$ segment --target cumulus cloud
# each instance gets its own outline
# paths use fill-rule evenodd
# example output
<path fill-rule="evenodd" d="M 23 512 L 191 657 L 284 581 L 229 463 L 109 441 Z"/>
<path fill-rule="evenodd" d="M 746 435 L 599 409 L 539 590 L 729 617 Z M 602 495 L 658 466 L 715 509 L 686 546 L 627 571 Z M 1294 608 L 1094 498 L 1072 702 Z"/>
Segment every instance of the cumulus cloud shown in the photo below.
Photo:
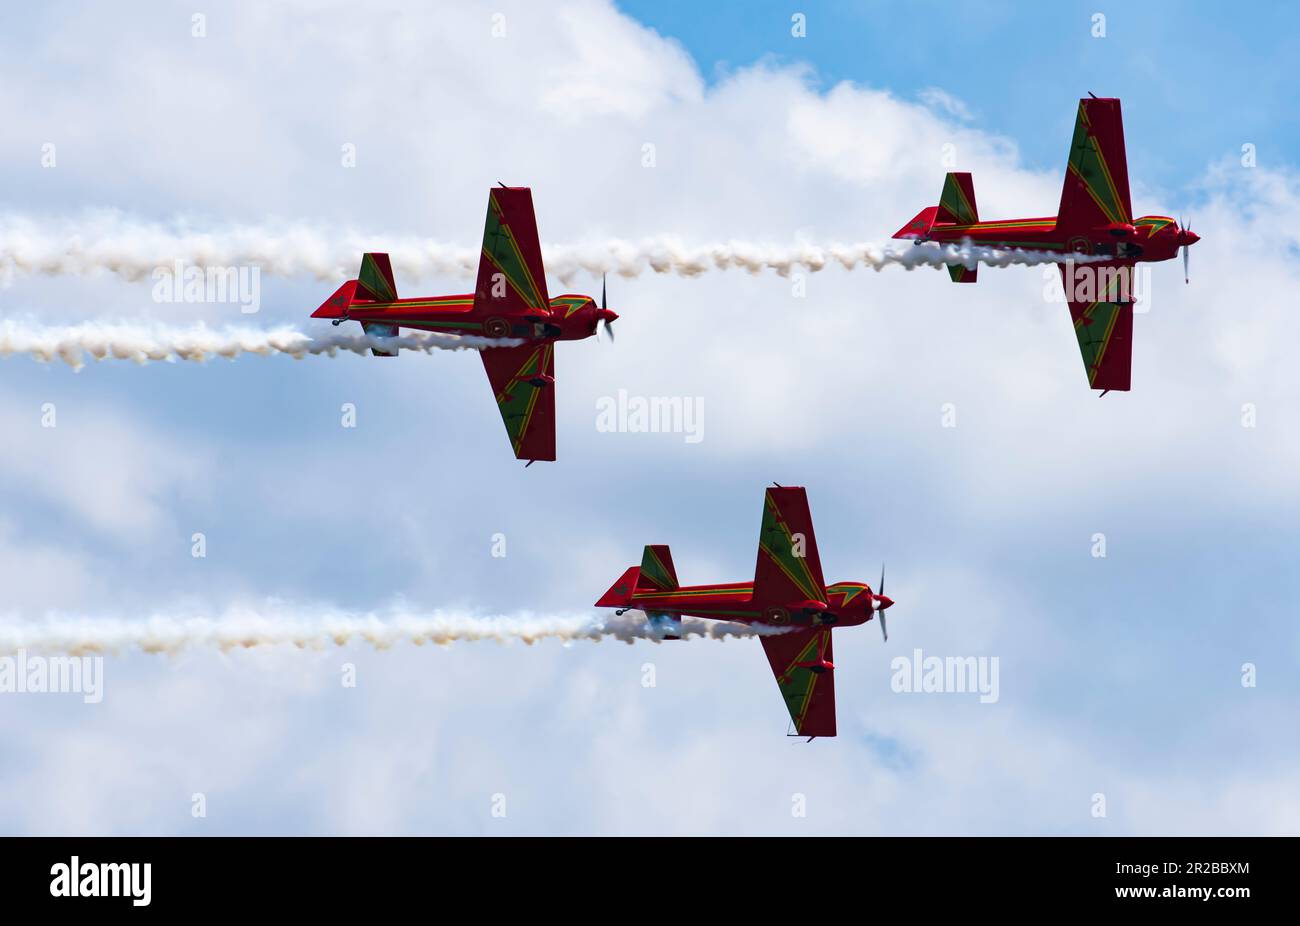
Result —
<path fill-rule="evenodd" d="M 959 98 L 938 87 L 928 87 L 918 92 L 918 98 L 929 107 L 939 110 L 948 115 L 965 121 L 972 119 L 972 114 L 968 106 Z"/>
<path fill-rule="evenodd" d="M 22 405 L 9 398 L 0 400 L 0 431 L 17 451 L 0 455 L 0 472 L 4 477 L 4 492 L 12 509 L 34 507 L 48 519 L 55 514 L 65 545 L 74 548 L 91 536 L 111 539 L 120 544 L 144 543 L 172 526 L 171 504 L 175 498 L 191 493 L 203 495 L 202 483 L 210 475 L 211 465 L 198 448 L 157 432 L 131 415 L 97 402 L 30 401 Z M 15 584 L 38 590 L 39 571 L 19 578 Z"/>

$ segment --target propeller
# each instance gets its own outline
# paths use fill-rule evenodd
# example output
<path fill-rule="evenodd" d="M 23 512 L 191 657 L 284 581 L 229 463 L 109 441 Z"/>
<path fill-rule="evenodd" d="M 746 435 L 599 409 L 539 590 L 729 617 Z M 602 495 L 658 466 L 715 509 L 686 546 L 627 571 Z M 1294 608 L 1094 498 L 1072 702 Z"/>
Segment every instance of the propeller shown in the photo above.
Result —
<path fill-rule="evenodd" d="M 615 337 L 612 325 L 613 320 L 607 312 L 606 285 L 605 274 L 602 274 L 602 293 L 600 306 L 601 316 L 604 320 L 604 328 L 609 337 L 611 343 L 615 342 Z"/>
<path fill-rule="evenodd" d="M 1183 249 L 1183 258 L 1185 277 L 1185 284 L 1189 284 L 1189 254 L 1190 244 L 1184 244 Z M 1191 231 L 1190 224 L 1184 226 L 1184 231 L 1190 233 Z"/>
<path fill-rule="evenodd" d="M 883 639 L 887 642 L 888 637 L 887 632 L 886 621 L 884 612 L 887 606 L 878 600 L 877 615 L 881 625 Z M 883 561 L 881 577 L 877 593 L 882 599 L 884 595 L 885 569 Z"/>

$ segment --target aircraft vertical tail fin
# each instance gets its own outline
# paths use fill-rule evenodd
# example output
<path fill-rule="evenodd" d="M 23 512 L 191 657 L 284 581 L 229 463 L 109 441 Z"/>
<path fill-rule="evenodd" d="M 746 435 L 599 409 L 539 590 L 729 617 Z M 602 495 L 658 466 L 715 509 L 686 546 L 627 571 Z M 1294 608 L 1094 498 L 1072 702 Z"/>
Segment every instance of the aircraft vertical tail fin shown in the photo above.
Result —
<path fill-rule="evenodd" d="M 922 210 L 902 228 L 891 237 L 895 239 L 926 239 L 934 224 L 936 215 L 939 207 L 931 206 Z"/>
<path fill-rule="evenodd" d="M 354 301 L 358 280 L 349 280 L 339 287 L 337 291 L 315 310 L 310 317 L 314 318 L 335 319 L 341 319 L 347 317 L 347 312 Z"/>
<path fill-rule="evenodd" d="M 631 607 L 633 594 L 637 588 L 640 571 L 639 567 L 634 566 L 627 569 L 603 596 L 595 603 L 595 607 Z"/>

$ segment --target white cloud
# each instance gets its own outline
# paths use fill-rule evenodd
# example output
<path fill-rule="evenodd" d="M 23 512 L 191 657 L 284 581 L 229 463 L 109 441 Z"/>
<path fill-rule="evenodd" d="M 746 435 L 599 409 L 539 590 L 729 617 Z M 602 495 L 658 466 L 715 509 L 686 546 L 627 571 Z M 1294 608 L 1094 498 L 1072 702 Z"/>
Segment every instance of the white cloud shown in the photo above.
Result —
<path fill-rule="evenodd" d="M 2 518 L 0 522 L 0 586 L 5 589 L 3 612 L 35 613 L 45 609 L 81 605 L 102 595 L 104 588 L 86 557 L 59 544 L 24 536 L 11 518 Z"/>
<path fill-rule="evenodd" d="M 939 87 L 928 87 L 918 93 L 918 98 L 926 105 L 933 109 L 940 110 L 945 114 L 966 121 L 972 119 L 973 115 L 965 102 Z"/>
<path fill-rule="evenodd" d="M 541 114 L 554 115 L 572 123 L 590 122 L 593 117 L 615 116 L 630 119 L 642 118 L 653 108 L 680 102 L 697 105 L 703 95 L 703 81 L 688 55 L 676 44 L 624 18 L 609 5 L 598 0 L 583 0 L 556 10 L 556 18 L 565 36 L 554 54 L 540 54 L 542 78 L 537 83 Z"/>
<path fill-rule="evenodd" d="M 81 538 L 84 528 L 121 543 L 142 540 L 172 525 L 168 507 L 177 495 L 202 494 L 212 466 L 199 450 L 153 432 L 151 428 L 101 402 L 80 397 L 40 402 L 32 397 L 23 405 L 11 398 L 0 399 L 0 430 L 18 451 L 0 456 L 0 467 L 11 503 L 33 496 L 68 520 L 67 528 Z"/>

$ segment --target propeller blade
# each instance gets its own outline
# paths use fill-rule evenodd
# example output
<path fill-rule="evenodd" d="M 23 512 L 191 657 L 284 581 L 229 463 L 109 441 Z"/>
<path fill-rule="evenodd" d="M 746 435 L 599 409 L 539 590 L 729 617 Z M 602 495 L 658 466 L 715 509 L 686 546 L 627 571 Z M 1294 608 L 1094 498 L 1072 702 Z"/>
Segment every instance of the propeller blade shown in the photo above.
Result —
<path fill-rule="evenodd" d="M 606 275 L 602 273 L 602 295 L 600 307 L 603 311 L 607 308 L 606 297 Z"/>
<path fill-rule="evenodd" d="M 877 594 L 884 595 L 885 570 L 885 566 L 882 561 L 882 569 L 880 582 L 877 590 Z"/>
<path fill-rule="evenodd" d="M 883 610 L 877 612 L 882 632 L 883 639 L 886 643 L 888 639 L 885 614 Z"/>
<path fill-rule="evenodd" d="M 611 321 L 607 320 L 604 323 L 604 329 L 608 335 L 611 343 L 615 342 L 615 337 Z"/>
<path fill-rule="evenodd" d="M 1189 245 L 1184 245 L 1183 250 L 1183 259 L 1185 275 L 1185 283 L 1189 283 Z"/>

